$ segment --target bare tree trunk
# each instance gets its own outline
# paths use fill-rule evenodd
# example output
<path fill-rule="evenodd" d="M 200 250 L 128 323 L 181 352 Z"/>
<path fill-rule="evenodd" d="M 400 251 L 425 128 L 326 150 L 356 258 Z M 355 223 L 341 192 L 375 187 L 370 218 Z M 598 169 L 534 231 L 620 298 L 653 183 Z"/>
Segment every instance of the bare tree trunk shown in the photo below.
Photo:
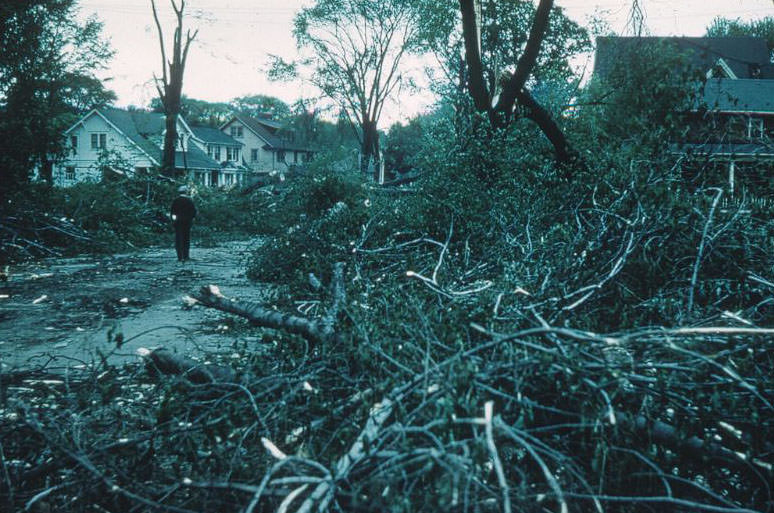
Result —
<path fill-rule="evenodd" d="M 468 90 L 476 108 L 480 112 L 489 112 L 491 108 L 491 99 L 484 78 L 484 71 L 482 62 L 480 45 L 481 37 L 479 30 L 476 5 L 479 0 L 460 0 L 460 6 L 465 47 L 465 59 L 468 70 Z"/>
<path fill-rule="evenodd" d="M 154 76 L 158 93 L 166 116 L 164 144 L 162 156 L 161 171 L 166 176 L 173 177 L 175 173 L 175 154 L 178 137 L 177 130 L 177 119 L 180 112 L 181 104 L 183 77 L 189 48 L 191 43 L 196 37 L 198 30 L 191 33 L 190 29 L 186 33 L 185 43 L 183 40 L 183 20 L 185 5 L 185 0 L 180 0 L 179 8 L 174 0 L 169 0 L 177 18 L 177 24 L 174 34 L 172 59 L 167 61 L 163 32 L 155 5 L 155 0 L 151 0 L 153 14 L 158 33 L 162 60 L 162 77 L 160 78 Z"/>
<path fill-rule="evenodd" d="M 370 163 L 374 163 L 374 179 L 378 180 L 379 141 L 379 136 L 377 127 L 375 122 L 371 120 L 363 120 L 363 130 L 361 150 L 362 157 L 361 164 L 361 172 L 364 176 L 368 171 Z"/>
<path fill-rule="evenodd" d="M 162 172 L 165 176 L 174 177 L 175 169 L 175 153 L 177 137 L 177 113 L 173 111 L 168 113 L 165 106 L 165 116 L 166 114 L 165 126 L 166 132 L 165 132 L 161 166 Z"/>
<path fill-rule="evenodd" d="M 518 62 L 515 71 L 505 82 L 497 103 L 493 105 L 492 93 L 487 89 L 482 61 L 480 44 L 481 38 L 479 24 L 477 4 L 480 0 L 459 0 L 465 46 L 465 60 L 468 70 L 468 90 L 477 110 L 488 115 L 491 125 L 495 128 L 505 128 L 513 121 L 517 103 L 525 108 L 528 118 L 537 124 L 554 148 L 557 162 L 563 166 L 577 161 L 577 154 L 572 149 L 563 132 L 547 110 L 524 87 L 535 65 L 548 26 L 553 0 L 540 0 L 525 49 Z"/>
<path fill-rule="evenodd" d="M 538 103 L 526 89 L 522 89 L 517 92 L 516 97 L 518 101 L 526 110 L 526 117 L 535 122 L 543 133 L 551 143 L 554 149 L 557 163 L 563 166 L 569 165 L 578 160 L 578 156 L 567 140 L 564 133 L 551 116 L 549 112 Z"/>

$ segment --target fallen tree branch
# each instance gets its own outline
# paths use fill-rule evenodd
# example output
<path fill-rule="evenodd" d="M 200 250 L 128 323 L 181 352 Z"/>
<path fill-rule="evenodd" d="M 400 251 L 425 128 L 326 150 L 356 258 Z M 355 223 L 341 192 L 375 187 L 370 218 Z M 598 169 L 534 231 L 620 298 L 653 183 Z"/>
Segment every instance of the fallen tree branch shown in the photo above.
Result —
<path fill-rule="evenodd" d="M 682 437 L 677 427 L 658 420 L 651 420 L 641 415 L 631 415 L 624 413 L 615 413 L 615 422 L 640 436 L 645 437 L 653 442 L 701 461 L 712 461 L 738 469 L 754 473 L 762 479 L 771 479 L 774 475 L 769 465 L 754 459 L 750 460 L 747 455 L 732 450 L 718 443 L 695 436 Z"/>
<path fill-rule="evenodd" d="M 234 314 L 245 318 L 254 325 L 264 327 L 283 330 L 293 334 L 297 334 L 314 343 L 340 341 L 341 337 L 333 328 L 324 321 L 316 321 L 272 310 L 252 302 L 232 300 L 222 295 L 218 287 L 214 285 L 209 285 L 201 288 L 198 294 L 192 296 L 199 304 L 222 311 Z"/>
<path fill-rule="evenodd" d="M 151 372 L 169 375 L 180 375 L 197 384 L 212 383 L 230 383 L 235 381 L 235 371 L 229 367 L 211 364 L 205 364 L 189 358 L 175 354 L 163 348 L 152 351 L 144 356 L 146 368 Z"/>
<path fill-rule="evenodd" d="M 373 406 L 371 410 L 365 426 L 350 448 L 348 452 L 337 460 L 332 480 L 322 481 L 303 502 L 296 513 L 310 513 L 317 503 L 316 511 L 325 511 L 335 494 L 336 482 L 345 479 L 349 473 L 367 454 L 367 447 L 376 440 L 382 427 L 392 413 L 395 404 L 399 402 L 405 394 L 405 387 L 399 387 L 381 401 Z"/>

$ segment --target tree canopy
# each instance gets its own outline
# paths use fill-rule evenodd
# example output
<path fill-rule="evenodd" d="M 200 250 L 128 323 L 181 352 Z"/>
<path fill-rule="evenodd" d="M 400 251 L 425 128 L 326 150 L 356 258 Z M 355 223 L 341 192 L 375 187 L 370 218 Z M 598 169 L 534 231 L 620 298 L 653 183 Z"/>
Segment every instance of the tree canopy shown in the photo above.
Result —
<path fill-rule="evenodd" d="M 62 132 L 75 120 L 76 113 L 92 106 L 113 102 L 115 95 L 106 89 L 97 76 L 113 53 L 101 37 L 102 25 L 93 17 L 82 23 L 76 20 L 77 0 L 35 0 L 28 2 L 6 2 L 0 5 L 0 142 L 0 182 L 3 189 L 20 185 L 28 181 L 34 168 L 39 166 L 45 176 L 49 159 L 63 152 Z"/>
<path fill-rule="evenodd" d="M 302 9 L 295 18 L 294 35 L 299 46 L 309 51 L 312 56 L 301 64 L 309 65 L 308 79 L 348 115 L 352 123 L 359 128 L 363 171 L 367 169 L 372 159 L 378 159 L 380 148 L 377 128 L 385 103 L 408 80 L 401 68 L 403 57 L 418 44 L 416 11 L 411 2 L 392 0 L 373 2 L 366 0 L 317 0 L 312 6 Z M 274 70 L 292 71 L 293 67 L 278 61 Z"/>

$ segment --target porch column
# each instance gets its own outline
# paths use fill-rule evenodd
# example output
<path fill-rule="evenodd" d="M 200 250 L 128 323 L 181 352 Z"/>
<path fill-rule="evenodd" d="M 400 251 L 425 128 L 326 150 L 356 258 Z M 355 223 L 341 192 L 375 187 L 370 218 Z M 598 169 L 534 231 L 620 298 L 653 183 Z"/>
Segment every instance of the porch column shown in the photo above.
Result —
<path fill-rule="evenodd" d="M 734 196 L 733 195 L 734 193 L 735 181 L 735 161 L 730 159 L 729 164 L 729 189 L 730 195 Z"/>

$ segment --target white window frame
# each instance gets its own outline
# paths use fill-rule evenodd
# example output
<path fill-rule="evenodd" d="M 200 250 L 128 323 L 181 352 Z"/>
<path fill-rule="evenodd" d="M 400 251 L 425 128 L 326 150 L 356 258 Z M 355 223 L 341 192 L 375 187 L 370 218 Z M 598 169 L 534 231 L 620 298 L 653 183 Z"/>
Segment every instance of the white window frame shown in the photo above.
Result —
<path fill-rule="evenodd" d="M 252 150 L 251 148 L 251 162 L 257 162 L 259 159 L 259 155 L 258 150 L 257 148 L 253 148 Z"/>
<path fill-rule="evenodd" d="M 91 135 L 90 140 L 90 146 L 92 150 L 101 150 L 106 149 L 107 145 L 107 133 L 103 133 L 96 132 L 89 134 Z"/>
<path fill-rule="evenodd" d="M 71 155 L 75 157 L 78 153 L 78 147 L 79 137 L 76 135 L 71 135 L 70 138 L 70 145 Z"/>
<path fill-rule="evenodd" d="M 64 170 L 64 176 L 65 180 L 70 181 L 74 181 L 76 178 L 76 167 L 74 166 L 67 166 Z"/>

